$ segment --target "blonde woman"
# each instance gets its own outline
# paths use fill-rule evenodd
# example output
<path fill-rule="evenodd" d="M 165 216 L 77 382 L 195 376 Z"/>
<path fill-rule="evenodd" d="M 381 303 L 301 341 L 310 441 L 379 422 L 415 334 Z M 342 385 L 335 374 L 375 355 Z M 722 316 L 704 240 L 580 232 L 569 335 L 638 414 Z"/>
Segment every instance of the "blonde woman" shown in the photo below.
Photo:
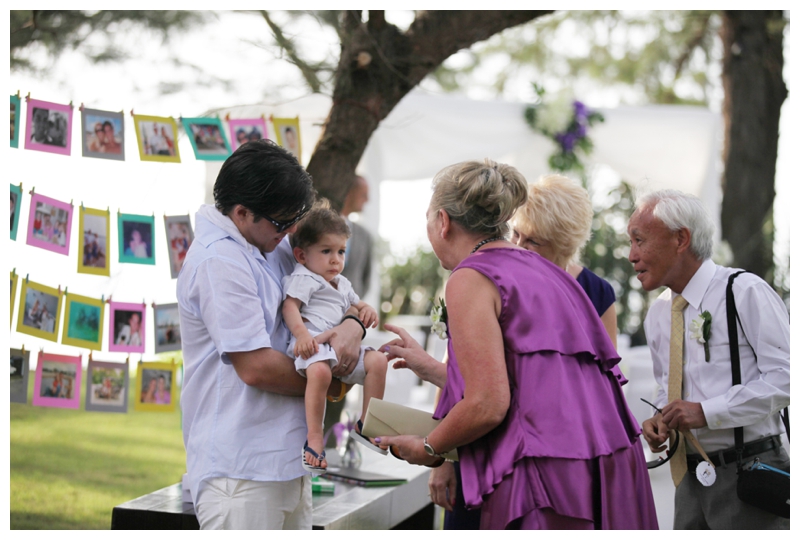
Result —
<path fill-rule="evenodd" d="M 411 463 L 436 467 L 444 464 L 443 454 L 457 448 L 461 467 L 464 499 L 468 508 L 481 508 L 481 529 L 658 529 L 653 498 L 638 425 L 626 404 L 619 381 L 611 371 L 620 360 L 602 324 L 576 280 L 548 261 L 505 240 L 509 219 L 528 197 L 525 179 L 512 167 L 488 161 L 458 163 L 439 172 L 433 180 L 433 195 L 427 213 L 427 233 L 433 249 L 444 268 L 452 271 L 445 290 L 449 341 L 447 365 L 435 361 L 401 328 L 385 326 L 400 336 L 381 348 L 393 360 L 443 389 L 434 417 L 443 420 L 428 436 L 380 436 L 375 441 Z M 447 493 L 431 490 L 432 502 L 445 507 Z"/>
<path fill-rule="evenodd" d="M 591 202 L 587 190 L 568 178 L 560 175 L 543 176 L 537 183 L 529 185 L 528 197 L 524 206 L 517 211 L 512 221 L 512 242 L 525 249 L 536 252 L 563 269 L 575 278 L 587 294 L 599 316 L 615 348 L 617 344 L 617 327 L 614 289 L 608 282 L 578 263 L 582 250 L 590 238 L 593 213 Z"/>

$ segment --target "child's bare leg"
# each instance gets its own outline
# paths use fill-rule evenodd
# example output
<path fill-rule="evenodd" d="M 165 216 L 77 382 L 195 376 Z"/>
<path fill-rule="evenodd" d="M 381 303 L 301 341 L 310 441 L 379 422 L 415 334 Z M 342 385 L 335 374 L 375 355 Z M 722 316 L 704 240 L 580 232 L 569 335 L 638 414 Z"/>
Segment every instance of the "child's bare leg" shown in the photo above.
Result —
<path fill-rule="evenodd" d="M 308 432 L 307 436 L 309 448 L 321 455 L 324 450 L 323 435 L 323 422 L 326 397 L 326 393 L 332 378 L 330 366 L 326 361 L 312 363 L 306 370 L 307 384 L 305 394 L 305 407 Z M 327 467 L 326 459 L 321 461 L 306 451 L 305 456 L 307 463 L 314 467 Z"/>
<path fill-rule="evenodd" d="M 365 378 L 363 386 L 363 400 L 361 421 L 365 421 L 369 401 L 373 398 L 382 399 L 384 395 L 386 376 L 388 363 L 385 355 L 377 351 L 366 351 L 364 356 Z"/>

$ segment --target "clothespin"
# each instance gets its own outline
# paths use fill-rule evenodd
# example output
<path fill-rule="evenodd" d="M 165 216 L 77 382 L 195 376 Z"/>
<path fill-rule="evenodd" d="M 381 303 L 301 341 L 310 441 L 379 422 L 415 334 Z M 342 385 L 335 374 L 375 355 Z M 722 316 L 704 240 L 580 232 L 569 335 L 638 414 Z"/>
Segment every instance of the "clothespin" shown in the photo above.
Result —
<path fill-rule="evenodd" d="M 144 298 L 143 297 L 142 306 L 145 307 L 146 307 L 146 303 Z"/>
<path fill-rule="evenodd" d="M 33 196 L 35 191 L 35 187 L 36 186 L 32 187 L 29 193 L 32 197 Z"/>
<path fill-rule="evenodd" d="M 110 216 L 110 207 L 107 207 L 107 212 Z"/>
<path fill-rule="evenodd" d="M 70 108 L 74 108 L 72 100 L 70 100 L 69 105 Z"/>
<path fill-rule="evenodd" d="M 155 302 L 151 302 L 151 306 L 154 310 L 156 308 L 156 304 Z"/>
<path fill-rule="evenodd" d="M 84 104 L 82 101 L 79 107 L 79 111 L 83 112 L 84 108 Z"/>
<path fill-rule="evenodd" d="M 91 349 L 88 356 L 88 360 L 91 362 L 93 360 L 92 356 L 92 352 Z"/>
<path fill-rule="evenodd" d="M 133 107 L 130 112 L 131 116 L 134 117 L 135 117 L 134 111 Z"/>
<path fill-rule="evenodd" d="M 16 276 L 16 268 L 12 269 L 12 275 L 15 276 Z"/>
<path fill-rule="evenodd" d="M 73 207 L 73 199 L 71 199 L 70 204 L 71 207 Z"/>
<path fill-rule="evenodd" d="M 108 300 L 105 301 L 105 302 L 110 304 L 112 300 L 112 295 L 110 295 L 108 299 Z"/>
<path fill-rule="evenodd" d="M 58 293 L 60 296 L 61 292 L 60 283 L 58 286 Z"/>
<path fill-rule="evenodd" d="M 230 114 L 228 111 L 225 116 L 225 120 L 228 121 L 230 120 Z"/>
<path fill-rule="evenodd" d="M 65 298 L 67 295 L 68 287 L 65 287 L 64 294 Z M 60 290 L 60 285 L 59 288 Z"/>
<path fill-rule="evenodd" d="M 130 355 L 128 355 L 125 360 L 126 367 L 128 364 L 129 366 Z"/>
<path fill-rule="evenodd" d="M 84 211 L 85 210 L 84 205 L 82 200 L 81 202 L 81 206 L 80 204 L 81 211 Z"/>
<path fill-rule="evenodd" d="M 25 283 L 27 284 L 29 280 L 29 274 L 26 274 Z"/>
<path fill-rule="evenodd" d="M 105 303 L 105 300 L 104 295 L 101 295 L 101 303 Z"/>
<path fill-rule="evenodd" d="M 16 93 L 16 97 L 20 98 L 20 91 L 19 89 Z"/>
<path fill-rule="evenodd" d="M 21 193 L 22 191 L 22 189 L 23 185 L 21 181 L 19 185 L 20 191 Z"/>
<path fill-rule="evenodd" d="M 25 99 L 27 100 L 25 101 L 29 101 L 30 99 L 30 97 L 31 95 L 29 91 Z"/>
<path fill-rule="evenodd" d="M 269 121 L 274 123 L 273 115 L 271 114 L 270 113 L 269 120 Z M 262 113 L 261 118 L 264 120 L 266 120 L 263 114 Z"/>
<path fill-rule="evenodd" d="M 25 349 L 25 347 L 24 342 L 21 347 L 21 351 L 24 355 Z"/>

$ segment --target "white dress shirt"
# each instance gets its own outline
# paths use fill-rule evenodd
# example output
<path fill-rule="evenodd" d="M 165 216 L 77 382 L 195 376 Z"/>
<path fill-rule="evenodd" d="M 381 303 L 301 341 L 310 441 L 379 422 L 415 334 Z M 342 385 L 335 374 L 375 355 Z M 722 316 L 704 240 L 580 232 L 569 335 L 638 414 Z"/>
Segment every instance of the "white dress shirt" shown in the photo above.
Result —
<path fill-rule="evenodd" d="M 196 218 L 196 238 L 189 250 L 177 281 L 177 296 L 179 308 L 185 373 L 181 400 L 184 440 L 187 458 L 187 480 L 195 503 L 200 483 L 206 478 L 223 477 L 259 481 L 286 481 L 308 474 L 302 469 L 300 454 L 307 432 L 303 397 L 290 397 L 264 391 L 247 385 L 239 378 L 226 353 L 251 351 L 267 347 L 284 353 L 291 335 L 283 322 L 280 310 L 282 277 L 292 271 L 295 261 L 286 237 L 272 253 L 263 254 L 245 240 L 232 221 L 209 204 L 198 210 Z"/>
<path fill-rule="evenodd" d="M 728 277 L 739 270 L 716 265 L 710 260 L 705 260 L 681 294 L 689 304 L 684 311 L 684 345 L 683 400 L 701 403 L 708 427 L 692 430 L 706 453 L 734 447 L 733 427 L 744 427 L 744 442 L 781 433 L 783 429 L 778 412 L 789 404 L 790 377 L 789 372 L 790 351 L 788 311 L 784 303 L 771 287 L 759 277 L 750 273 L 741 274 L 734 280 L 733 293 L 741 324 L 737 324 L 742 385 L 732 386 L 732 378 L 725 295 Z M 669 374 L 672 289 L 666 289 L 652 305 L 647 315 L 644 326 L 652 357 L 654 374 L 659 389 L 655 404 L 660 407 L 666 406 Z M 705 311 L 710 311 L 712 319 L 709 341 L 710 361 L 706 363 L 703 343 L 691 336 L 690 323 Z"/>

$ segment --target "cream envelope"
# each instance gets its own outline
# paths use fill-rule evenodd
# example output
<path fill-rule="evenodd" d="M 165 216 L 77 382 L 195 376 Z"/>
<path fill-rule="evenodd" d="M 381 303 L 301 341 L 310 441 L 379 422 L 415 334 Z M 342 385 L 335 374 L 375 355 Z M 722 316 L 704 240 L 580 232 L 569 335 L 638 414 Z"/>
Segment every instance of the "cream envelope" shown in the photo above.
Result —
<path fill-rule="evenodd" d="M 380 436 L 413 435 L 425 437 L 441 422 L 432 418 L 431 413 L 374 398 L 369 402 L 366 418 L 363 425 L 363 435 L 372 438 Z M 448 459 L 456 461 L 458 458 L 456 449 L 444 455 Z"/>

